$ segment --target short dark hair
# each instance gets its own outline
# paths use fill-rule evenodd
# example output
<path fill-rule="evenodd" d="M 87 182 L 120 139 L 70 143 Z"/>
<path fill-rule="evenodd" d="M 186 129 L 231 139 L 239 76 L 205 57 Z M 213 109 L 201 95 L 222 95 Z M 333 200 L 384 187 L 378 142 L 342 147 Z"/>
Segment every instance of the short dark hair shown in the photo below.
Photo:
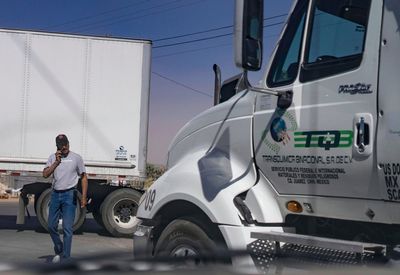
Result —
<path fill-rule="evenodd" d="M 61 146 L 69 144 L 69 141 L 66 135 L 64 134 L 59 134 L 56 138 L 56 140 L 55 138 L 56 144 L 57 146 Z"/>

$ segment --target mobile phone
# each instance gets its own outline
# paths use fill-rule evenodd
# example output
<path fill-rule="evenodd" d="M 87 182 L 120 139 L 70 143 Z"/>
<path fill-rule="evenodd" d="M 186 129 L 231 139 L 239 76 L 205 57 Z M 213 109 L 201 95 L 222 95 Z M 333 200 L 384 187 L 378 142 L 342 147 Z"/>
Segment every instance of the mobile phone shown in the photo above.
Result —
<path fill-rule="evenodd" d="M 64 158 L 65 156 L 62 151 L 62 147 L 64 146 L 60 145 L 57 145 L 57 151 L 60 152 L 61 158 Z"/>

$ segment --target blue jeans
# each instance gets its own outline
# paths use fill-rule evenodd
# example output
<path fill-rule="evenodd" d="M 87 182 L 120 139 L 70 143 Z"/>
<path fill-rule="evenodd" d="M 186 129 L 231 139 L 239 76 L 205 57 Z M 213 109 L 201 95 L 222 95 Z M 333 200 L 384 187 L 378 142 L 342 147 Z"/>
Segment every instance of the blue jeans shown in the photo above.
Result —
<path fill-rule="evenodd" d="M 75 217 L 75 213 L 77 205 L 76 194 L 76 190 L 72 190 L 61 192 L 57 192 L 53 190 L 51 194 L 50 206 L 49 207 L 48 226 L 49 232 L 54 245 L 54 250 L 55 254 L 62 255 L 63 258 L 69 258 L 71 253 L 71 249 L 73 232 L 73 225 Z M 58 224 L 61 217 L 63 221 L 63 241 L 61 241 L 60 236 L 58 232 Z"/>

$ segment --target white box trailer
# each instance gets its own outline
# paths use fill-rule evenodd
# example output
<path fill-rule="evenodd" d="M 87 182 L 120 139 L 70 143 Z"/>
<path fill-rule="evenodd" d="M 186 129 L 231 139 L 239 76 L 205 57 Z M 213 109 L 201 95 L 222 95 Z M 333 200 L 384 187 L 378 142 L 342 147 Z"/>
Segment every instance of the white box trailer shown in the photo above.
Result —
<path fill-rule="evenodd" d="M 106 183 L 118 182 L 122 183 L 142 182 L 146 175 L 146 163 L 151 47 L 151 41 L 81 36 L 0 29 L 0 94 L 1 98 L 0 121 L 1 140 L 0 147 L 0 173 L 21 177 L 33 184 L 23 185 L 22 198 L 26 203 L 28 194 L 35 194 L 35 209 L 43 227 L 47 224 L 47 205 L 38 205 L 39 201 L 44 203 L 48 202 L 51 187 L 42 176 L 44 165 L 50 154 L 56 151 L 55 138 L 58 133 L 65 133 L 70 141 L 71 150 L 80 154 L 84 159 L 89 180 L 88 196 L 93 199 L 88 208 L 110 233 L 117 235 L 131 234 L 129 225 L 136 210 L 137 201 L 141 194 L 131 189 L 116 187 Z M 125 198 L 119 207 L 128 207 L 130 215 L 112 217 L 106 210 L 101 213 L 100 208 L 111 197 L 115 196 L 117 191 L 118 199 Z M 77 216 L 75 230 L 83 223 L 84 213 Z M 20 215 L 18 222 L 24 222 Z"/>

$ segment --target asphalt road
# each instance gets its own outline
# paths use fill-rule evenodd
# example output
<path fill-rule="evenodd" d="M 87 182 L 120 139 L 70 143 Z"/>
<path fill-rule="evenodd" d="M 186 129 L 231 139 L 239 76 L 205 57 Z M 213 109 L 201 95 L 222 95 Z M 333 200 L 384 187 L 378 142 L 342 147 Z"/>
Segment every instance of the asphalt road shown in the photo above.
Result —
<path fill-rule="evenodd" d="M 53 246 L 49 235 L 45 230 L 41 228 L 33 209 L 32 204 L 28 208 L 31 215 L 29 219 L 27 217 L 25 225 L 16 225 L 16 216 L 18 204 L 18 199 L 0 199 L 0 263 L 26 263 L 30 262 L 35 263 L 45 263 L 50 261 L 53 256 Z M 133 243 L 132 239 L 124 238 L 116 238 L 111 236 L 101 227 L 97 224 L 91 215 L 88 215 L 82 230 L 73 236 L 72 251 L 72 258 L 86 257 L 90 257 L 106 253 L 111 253 L 114 255 L 117 253 L 131 253 L 133 248 Z"/>
<path fill-rule="evenodd" d="M 109 235 L 102 227 L 98 226 L 92 217 L 88 215 L 82 230 L 74 236 L 72 248 L 72 257 L 79 260 L 85 257 L 86 267 L 79 265 L 64 270 L 65 267 L 51 264 L 43 264 L 50 262 L 53 256 L 53 246 L 49 234 L 41 228 L 31 204 L 29 210 L 32 215 L 30 219 L 26 219 L 26 224 L 22 226 L 16 225 L 16 216 L 18 204 L 18 199 L 0 200 L 0 274 L 19 274 L 62 274 L 82 274 L 87 272 L 87 267 L 94 268 L 93 259 L 98 269 L 91 274 L 128 274 L 135 270 L 145 274 L 161 274 L 165 275 L 172 274 L 218 274 L 242 274 L 243 270 L 235 270 L 228 266 L 211 265 L 193 269 L 191 265 L 189 270 L 174 269 L 172 265 L 145 265 L 139 262 L 135 264 L 129 260 L 133 247 L 133 239 L 125 238 L 116 238 Z M 311 264 L 302 258 L 295 259 L 283 258 L 267 265 L 266 269 L 262 269 L 263 273 L 270 274 L 347 274 L 353 275 L 398 274 L 400 264 L 394 260 L 384 264 L 372 265 L 350 266 L 330 265 L 323 263 Z M 107 261 L 107 257 L 98 258 L 109 252 L 108 257 L 112 264 Z M 8 266 L 12 266 L 16 271 L 7 271 Z M 144 272 L 147 268 L 154 272 Z M 157 272 L 158 268 L 163 271 Z"/>

